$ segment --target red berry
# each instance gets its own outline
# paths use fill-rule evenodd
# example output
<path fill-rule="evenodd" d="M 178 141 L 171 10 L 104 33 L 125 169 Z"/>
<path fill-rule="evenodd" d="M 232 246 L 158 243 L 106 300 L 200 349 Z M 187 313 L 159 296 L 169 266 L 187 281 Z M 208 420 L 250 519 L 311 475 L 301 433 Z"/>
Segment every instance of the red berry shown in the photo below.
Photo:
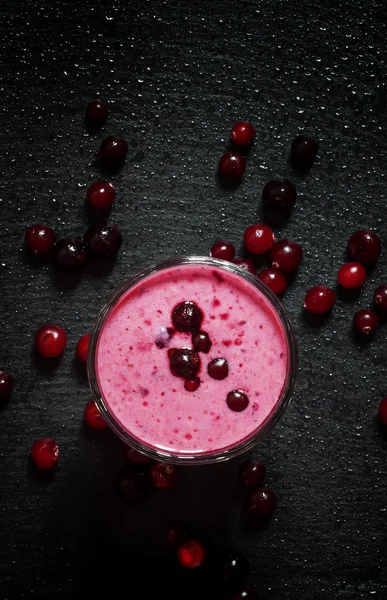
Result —
<path fill-rule="evenodd" d="M 91 102 L 87 105 L 85 118 L 87 123 L 90 127 L 100 127 L 106 122 L 108 115 L 108 106 L 99 99 Z"/>
<path fill-rule="evenodd" d="M 76 347 L 76 357 L 82 362 L 86 363 L 87 359 L 88 347 L 90 336 L 90 334 L 85 334 L 87 335 L 82 336 L 79 340 Z"/>
<path fill-rule="evenodd" d="M 256 273 L 256 268 L 254 264 L 251 260 L 243 258 L 238 258 L 238 257 L 234 259 L 233 258 L 232 263 L 236 265 L 243 270 L 244 270 L 255 275 Z"/>
<path fill-rule="evenodd" d="M 91 400 L 86 406 L 84 412 L 84 419 L 87 425 L 91 428 L 97 430 L 103 430 L 107 428 L 107 425 L 102 416 L 95 402 Z"/>
<path fill-rule="evenodd" d="M 65 331 L 60 327 L 54 324 L 48 324 L 40 327 L 35 334 L 35 347 L 38 353 L 47 358 L 58 357 L 65 349 L 67 341 L 67 336 Z"/>
<path fill-rule="evenodd" d="M 355 261 L 364 264 L 371 264 L 376 262 L 381 252 L 381 242 L 379 237 L 374 232 L 364 229 L 356 232 L 349 238 L 348 245 L 348 253 Z"/>
<path fill-rule="evenodd" d="M 294 185 L 289 180 L 273 180 L 266 183 L 263 189 L 262 196 L 263 201 L 266 207 L 275 210 L 289 210 L 294 204 L 297 197 L 297 193 Z"/>
<path fill-rule="evenodd" d="M 59 454 L 59 450 L 58 445 L 53 439 L 49 438 L 41 438 L 41 439 L 34 441 L 31 448 L 31 455 L 34 462 L 39 468 L 45 470 L 49 470 L 53 468 L 57 462 Z"/>
<path fill-rule="evenodd" d="M 352 289 L 361 287 L 364 283 L 367 277 L 367 273 L 363 265 L 359 263 L 355 262 L 350 262 L 343 265 L 340 269 L 338 273 L 338 283 L 343 287 L 348 289 Z"/>
<path fill-rule="evenodd" d="M 52 228 L 43 224 L 34 224 L 28 228 L 25 234 L 25 244 L 28 251 L 36 256 L 45 256 L 51 253 L 54 247 L 56 240 L 56 234 Z"/>
<path fill-rule="evenodd" d="M 311 288 L 307 293 L 305 297 L 304 304 L 304 308 L 315 314 L 323 314 L 329 312 L 333 307 L 336 301 L 336 295 L 334 291 L 330 288 L 322 285 L 318 285 Z"/>
<path fill-rule="evenodd" d="M 166 537 L 168 544 L 169 544 L 176 547 L 182 544 L 186 538 L 187 536 L 185 530 L 179 527 L 172 527 L 167 531 L 167 535 Z"/>
<path fill-rule="evenodd" d="M 255 137 L 255 129 L 249 122 L 241 121 L 235 124 L 232 129 L 230 135 L 231 141 L 237 146 L 246 148 L 250 147 Z"/>
<path fill-rule="evenodd" d="M 224 241 L 219 241 L 214 243 L 210 251 L 210 256 L 214 258 L 229 261 L 233 261 L 235 254 L 235 247 L 230 242 Z"/>
<path fill-rule="evenodd" d="M 178 477 L 178 473 L 175 465 L 158 462 L 153 465 L 150 470 L 150 478 L 153 485 L 156 489 L 163 490 L 168 490 L 174 488 L 176 485 Z"/>
<path fill-rule="evenodd" d="M 207 366 L 207 371 L 210 377 L 216 380 L 221 380 L 225 379 L 228 375 L 228 363 L 226 359 L 219 357 L 220 358 L 215 358 L 210 361 Z"/>
<path fill-rule="evenodd" d="M 84 234 L 83 238 L 85 244 L 92 254 L 98 257 L 105 257 L 115 255 L 119 250 L 122 243 L 122 235 L 117 225 L 108 225 L 95 225 L 90 227 Z"/>
<path fill-rule="evenodd" d="M 268 252 L 274 243 L 274 232 L 265 224 L 258 223 L 249 226 L 244 233 L 244 245 L 247 251 L 253 254 L 259 255 Z"/>
<path fill-rule="evenodd" d="M 379 417 L 383 424 L 387 426 L 387 397 L 384 397 L 380 403 L 379 408 Z"/>
<path fill-rule="evenodd" d="M 206 354 L 210 351 L 212 344 L 211 340 L 206 332 L 202 331 L 192 333 L 192 344 L 194 349 L 198 352 L 202 352 Z"/>
<path fill-rule="evenodd" d="M 382 312 L 387 312 L 387 287 L 386 285 L 382 285 L 378 287 L 377 287 L 374 292 L 374 302 L 377 308 Z"/>
<path fill-rule="evenodd" d="M 227 398 L 226 401 L 228 406 L 232 411 L 237 412 L 241 412 L 245 410 L 249 404 L 249 400 L 247 395 L 241 390 L 233 390 L 227 394 Z"/>
<path fill-rule="evenodd" d="M 292 143 L 291 154 L 291 158 L 293 166 L 298 169 L 307 170 L 312 166 L 318 151 L 318 145 L 316 141 L 312 138 L 301 135 L 296 137 Z"/>
<path fill-rule="evenodd" d="M 109 210 L 112 206 L 115 200 L 116 193 L 114 186 L 110 182 L 102 181 L 98 181 L 91 184 L 87 190 L 86 195 L 86 200 L 88 204 L 95 208 L 105 210 Z"/>
<path fill-rule="evenodd" d="M 126 459 L 133 463 L 138 464 L 151 464 L 155 461 L 149 457 L 140 452 L 135 449 L 125 445 L 124 450 L 124 452 Z"/>
<path fill-rule="evenodd" d="M 266 476 L 266 470 L 262 462 L 257 460 L 251 461 L 246 461 L 240 465 L 239 472 L 240 478 L 245 488 L 253 488 L 262 485 L 264 480 Z"/>
<path fill-rule="evenodd" d="M 64 238 L 57 241 L 54 249 L 55 261 L 58 267 L 69 271 L 78 269 L 86 262 L 86 252 L 83 243 L 77 238 Z"/>
<path fill-rule="evenodd" d="M 127 142 L 122 138 L 118 136 L 113 135 L 109 136 L 103 140 L 99 149 L 95 153 L 96 157 L 106 166 L 111 167 L 117 166 L 121 166 L 126 156 L 128 148 Z"/>
<path fill-rule="evenodd" d="M 237 181 L 242 177 L 245 171 L 246 165 L 245 157 L 243 155 L 236 152 L 226 152 L 221 158 L 219 162 L 218 171 L 219 169 L 219 175 L 225 179 Z"/>
<path fill-rule="evenodd" d="M 4 400 L 8 399 L 11 394 L 13 387 L 13 379 L 12 375 L 8 374 L 3 371 L 0 371 L 0 400 Z"/>
<path fill-rule="evenodd" d="M 373 333 L 376 329 L 379 323 L 378 317 L 375 312 L 369 309 L 362 309 L 355 313 L 353 320 L 353 324 L 356 330 L 360 333 L 367 335 Z"/>
<path fill-rule="evenodd" d="M 198 306 L 194 302 L 184 301 L 176 305 L 173 310 L 171 316 L 172 322 L 176 330 L 182 332 L 193 332 L 199 329 L 203 316 L 202 312 Z"/>
<path fill-rule="evenodd" d="M 137 465 L 133 465 L 125 464 L 116 475 L 114 484 L 114 488 L 117 495 L 121 500 L 128 504 L 139 504 L 145 502 L 149 495 L 151 489 L 147 470 L 141 468 Z"/>
<path fill-rule="evenodd" d="M 253 518 L 262 519 L 270 519 L 276 507 L 276 497 L 273 491 L 268 488 L 260 487 L 260 488 L 253 490 L 248 500 L 248 515 Z"/>
<path fill-rule="evenodd" d="M 273 268 L 278 269 L 284 272 L 292 272 L 296 270 L 302 262 L 303 254 L 301 246 L 296 242 L 286 239 L 277 241 L 271 248 L 270 253 L 270 258 Z"/>
<path fill-rule="evenodd" d="M 185 391 L 193 392 L 197 390 L 199 388 L 200 384 L 200 379 L 197 377 L 196 377 L 192 379 L 186 379 L 184 383 L 184 388 L 187 390 Z"/>
<path fill-rule="evenodd" d="M 266 268 L 258 273 L 258 278 L 274 293 L 278 295 L 282 294 L 285 290 L 287 286 L 287 280 L 285 276 L 279 270 L 271 268 Z"/>
<path fill-rule="evenodd" d="M 178 559 L 181 566 L 187 568 L 194 568 L 198 567 L 203 563 L 205 556 L 205 549 L 199 541 L 192 539 L 185 541 L 179 548 L 178 551 Z"/>

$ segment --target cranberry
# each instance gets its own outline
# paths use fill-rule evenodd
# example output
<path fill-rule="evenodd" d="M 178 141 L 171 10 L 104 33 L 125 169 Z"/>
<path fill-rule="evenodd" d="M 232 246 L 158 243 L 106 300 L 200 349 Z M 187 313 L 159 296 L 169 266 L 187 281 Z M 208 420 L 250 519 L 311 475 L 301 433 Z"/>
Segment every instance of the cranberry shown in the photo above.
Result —
<path fill-rule="evenodd" d="M 235 152 L 226 152 L 220 159 L 218 168 L 219 170 L 219 175 L 224 179 L 232 181 L 236 181 L 240 180 L 244 173 L 246 168 L 246 162 L 245 158 L 242 154 Z"/>
<path fill-rule="evenodd" d="M 90 401 L 86 406 L 84 412 L 84 419 L 86 424 L 92 429 L 98 430 L 102 430 L 107 429 L 107 425 L 102 416 L 99 409 L 94 401 Z"/>
<path fill-rule="evenodd" d="M 196 377 L 192 379 L 186 379 L 185 383 L 184 384 L 184 388 L 187 390 L 185 391 L 193 392 L 197 390 L 199 388 L 200 384 L 200 379 L 197 377 Z"/>
<path fill-rule="evenodd" d="M 270 488 L 261 487 L 252 491 L 248 499 L 247 512 L 248 517 L 253 520 L 258 524 L 264 525 L 269 522 L 276 507 L 276 497 L 274 493 Z"/>
<path fill-rule="evenodd" d="M 197 352 L 202 352 L 207 354 L 211 350 L 212 343 L 207 333 L 202 331 L 197 332 L 192 334 L 192 344 L 194 348 Z"/>
<path fill-rule="evenodd" d="M 187 536 L 186 531 L 180 527 L 172 527 L 168 529 L 166 537 L 168 544 L 175 547 L 179 546 L 183 543 Z"/>
<path fill-rule="evenodd" d="M 381 242 L 379 237 L 374 232 L 364 229 L 356 232 L 349 238 L 348 245 L 348 253 L 355 261 L 364 264 L 371 264 L 376 262 L 381 252 Z"/>
<path fill-rule="evenodd" d="M 217 574 L 221 584 L 228 587 L 235 588 L 245 583 L 250 573 L 250 564 L 247 558 L 241 552 L 229 552 L 221 556 L 217 570 Z"/>
<path fill-rule="evenodd" d="M 76 356 L 81 362 L 86 363 L 87 359 L 88 347 L 90 336 L 90 334 L 85 334 L 87 335 L 82 336 L 79 340 L 76 347 Z"/>
<path fill-rule="evenodd" d="M 249 404 L 249 400 L 247 395 L 241 390 L 235 390 L 227 393 L 227 404 L 230 409 L 235 412 L 241 412 L 245 410 Z"/>
<path fill-rule="evenodd" d="M 103 140 L 99 149 L 95 153 L 96 157 L 106 166 L 110 167 L 119 166 L 124 162 L 128 149 L 128 145 L 126 141 L 122 138 L 118 136 L 113 135 L 109 136 Z"/>
<path fill-rule="evenodd" d="M 91 184 L 87 190 L 86 195 L 86 200 L 91 207 L 104 210 L 109 210 L 112 206 L 115 200 L 116 193 L 114 187 L 110 182 L 102 181 L 98 181 Z"/>
<path fill-rule="evenodd" d="M 135 449 L 128 446 L 125 446 L 124 450 L 125 458 L 131 462 L 131 463 L 140 464 L 151 464 L 154 462 L 151 458 L 147 456 Z"/>
<path fill-rule="evenodd" d="M 353 321 L 354 328 L 360 333 L 367 335 L 373 333 L 376 329 L 379 323 L 379 319 L 375 312 L 369 309 L 362 309 L 357 312 L 354 316 Z"/>
<path fill-rule="evenodd" d="M 384 397 L 380 403 L 378 412 L 380 420 L 381 420 L 383 424 L 387 426 L 387 397 Z"/>
<path fill-rule="evenodd" d="M 287 279 L 279 270 L 271 268 L 266 268 L 258 273 L 258 278 L 274 293 L 278 295 L 282 294 L 285 290 L 287 286 Z"/>
<path fill-rule="evenodd" d="M 289 180 L 273 180 L 266 183 L 263 189 L 262 198 L 265 206 L 273 210 L 290 210 L 296 201 L 297 195 L 295 186 Z"/>
<path fill-rule="evenodd" d="M 262 462 L 257 460 L 250 461 L 246 461 L 240 465 L 239 472 L 240 478 L 245 488 L 251 488 L 261 486 L 266 476 L 266 470 Z"/>
<path fill-rule="evenodd" d="M 266 225 L 259 223 L 248 226 L 244 233 L 244 245 L 247 251 L 253 254 L 259 255 L 265 253 L 269 251 L 274 242 L 274 234 L 272 230 Z"/>
<path fill-rule="evenodd" d="M 177 482 L 178 477 L 178 473 L 175 465 L 158 462 L 153 465 L 150 470 L 150 476 L 151 482 L 156 489 L 163 490 L 168 490 L 174 488 Z"/>
<path fill-rule="evenodd" d="M 322 285 L 318 285 L 311 288 L 307 293 L 305 297 L 304 304 L 304 308 L 315 314 L 323 314 L 329 312 L 333 307 L 336 301 L 336 296 L 334 291 L 330 288 L 326 286 Z"/>
<path fill-rule="evenodd" d="M 363 265 L 359 263 L 355 262 L 350 262 L 343 265 L 340 269 L 338 273 L 338 282 L 343 288 L 352 289 L 361 287 L 364 283 L 366 279 L 367 275 L 366 271 Z"/>
<path fill-rule="evenodd" d="M 295 138 L 292 144 L 291 151 L 291 159 L 294 167 L 298 169 L 307 170 L 313 165 L 318 149 L 318 145 L 316 141 L 312 138 L 301 135 Z"/>
<path fill-rule="evenodd" d="M 38 353 L 47 358 L 58 357 L 65 349 L 67 341 L 67 336 L 65 331 L 60 327 L 54 324 L 48 324 L 40 327 L 35 334 L 35 347 Z"/>
<path fill-rule="evenodd" d="M 235 247 L 230 242 L 224 241 L 219 241 L 214 243 L 210 251 L 210 256 L 214 258 L 228 261 L 232 261 L 235 255 Z"/>
<path fill-rule="evenodd" d="M 4 400 L 8 399 L 12 392 L 13 386 L 13 377 L 3 371 L 0 371 L 0 400 Z"/>
<path fill-rule="evenodd" d="M 215 358 L 208 363 L 207 370 L 210 377 L 217 380 L 221 380 L 225 379 L 228 375 L 228 363 L 226 359 L 222 358 Z"/>
<path fill-rule="evenodd" d="M 102 257 L 110 256 L 116 254 L 120 249 L 122 242 L 122 235 L 117 225 L 97 225 L 89 228 L 85 233 L 83 237 L 85 245 L 89 248 L 91 252 L 97 256 Z"/>
<path fill-rule="evenodd" d="M 205 550 L 202 544 L 198 541 L 193 539 L 189 539 L 182 544 L 178 549 L 178 560 L 181 566 L 187 568 L 195 568 L 200 566 L 203 562 L 205 558 Z"/>
<path fill-rule="evenodd" d="M 387 312 L 387 287 L 386 285 L 382 285 L 378 287 L 377 287 L 374 292 L 374 302 L 377 308 L 382 312 Z"/>
<path fill-rule="evenodd" d="M 231 141 L 237 146 L 242 148 L 246 148 L 250 147 L 255 137 L 255 129 L 249 122 L 241 121 L 235 124 L 232 129 L 230 135 Z"/>
<path fill-rule="evenodd" d="M 182 302 L 175 306 L 172 312 L 172 321 L 174 326 L 177 331 L 184 332 L 193 332 L 199 329 L 203 316 L 201 311 L 195 303 L 186 301 L 187 302 Z"/>
<path fill-rule="evenodd" d="M 270 251 L 270 257 L 273 268 L 279 269 L 284 272 L 292 272 L 296 270 L 302 262 L 303 254 L 301 246 L 295 242 L 287 239 L 283 239 L 276 242 L 272 247 Z"/>
<path fill-rule="evenodd" d="M 200 368 L 200 359 L 198 353 L 188 348 L 181 349 L 171 349 L 168 353 L 170 361 L 170 369 L 173 375 L 189 380 L 195 378 Z"/>
<path fill-rule="evenodd" d="M 25 244 L 28 252 L 36 256 L 46 256 L 51 253 L 54 247 L 56 239 L 56 234 L 52 228 L 43 224 L 34 224 L 28 228 L 25 234 Z"/>
<path fill-rule="evenodd" d="M 140 468 L 136 465 L 124 465 L 118 473 L 115 479 L 114 487 L 117 494 L 120 499 L 129 504 L 137 504 L 146 500 L 150 492 L 150 483 L 148 474 L 146 470 Z"/>
<path fill-rule="evenodd" d="M 246 271 L 255 275 L 256 273 L 256 269 L 254 264 L 251 260 L 244 258 L 239 258 L 237 257 L 231 262 L 236 265 L 243 270 Z"/>
<path fill-rule="evenodd" d="M 256 591 L 255 588 L 251 587 L 247 587 L 232 595 L 231 600 L 258 600 L 258 596 Z"/>
<path fill-rule="evenodd" d="M 57 462 L 59 454 L 59 450 L 58 445 L 56 441 L 50 438 L 41 438 L 41 439 L 34 441 L 31 448 L 31 455 L 34 462 L 39 469 L 45 470 L 49 470 L 53 468 Z"/>
<path fill-rule="evenodd" d="M 103 126 L 106 121 L 108 117 L 108 106 L 99 99 L 91 102 L 87 105 L 85 118 L 88 125 L 91 127 L 95 128 Z"/>
<path fill-rule="evenodd" d="M 56 243 L 54 250 L 56 263 L 58 267 L 67 270 L 75 270 L 81 267 L 84 263 L 86 259 L 86 255 L 85 248 L 81 240 L 74 238 L 73 239 L 63 238 Z"/>

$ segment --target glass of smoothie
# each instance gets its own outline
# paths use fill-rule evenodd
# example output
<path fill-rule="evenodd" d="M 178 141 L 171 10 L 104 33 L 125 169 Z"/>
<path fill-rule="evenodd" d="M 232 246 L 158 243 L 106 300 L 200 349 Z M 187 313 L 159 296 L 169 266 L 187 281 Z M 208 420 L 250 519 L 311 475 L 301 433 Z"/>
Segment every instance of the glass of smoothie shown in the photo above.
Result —
<path fill-rule="evenodd" d="M 158 263 L 129 279 L 109 299 L 96 319 L 90 338 L 88 361 L 89 382 L 97 405 L 110 428 L 128 445 L 157 460 L 179 464 L 202 464 L 222 461 L 247 451 L 275 425 L 289 403 L 297 369 L 296 343 L 289 317 L 279 300 L 253 275 L 228 262 L 206 257 L 178 257 Z"/>

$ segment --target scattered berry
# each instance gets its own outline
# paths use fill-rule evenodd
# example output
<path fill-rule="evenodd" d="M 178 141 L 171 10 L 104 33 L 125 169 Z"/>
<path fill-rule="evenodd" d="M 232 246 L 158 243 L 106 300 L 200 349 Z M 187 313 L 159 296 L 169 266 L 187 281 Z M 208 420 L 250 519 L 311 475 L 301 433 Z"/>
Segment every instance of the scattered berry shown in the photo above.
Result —
<path fill-rule="evenodd" d="M 67 341 L 67 336 L 65 331 L 60 327 L 54 324 L 48 324 L 40 327 L 35 334 L 35 347 L 38 353 L 47 358 L 58 357 L 65 349 Z"/>
<path fill-rule="evenodd" d="M 247 507 L 247 516 L 258 525 L 267 525 L 269 522 L 276 507 L 276 497 L 273 491 L 268 488 L 261 487 L 252 491 L 249 497 Z"/>
<path fill-rule="evenodd" d="M 230 409 L 235 412 L 241 412 L 245 410 L 249 404 L 249 400 L 246 394 L 241 390 L 235 390 L 227 393 L 227 404 Z"/>
<path fill-rule="evenodd" d="M 86 200 L 88 204 L 94 208 L 105 210 L 109 210 L 112 206 L 115 200 L 116 193 L 114 186 L 110 182 L 102 181 L 96 181 L 89 186 L 86 193 Z"/>
<path fill-rule="evenodd" d="M 316 141 L 312 138 L 301 135 L 295 138 L 292 144 L 291 151 L 291 158 L 293 166 L 299 169 L 306 170 L 310 169 L 314 162 L 318 149 L 318 145 Z"/>
<path fill-rule="evenodd" d="M 198 353 L 188 348 L 181 349 L 172 349 L 167 352 L 170 360 L 170 369 L 173 375 L 189 380 L 194 379 L 197 375 L 200 368 L 200 359 Z"/>
<path fill-rule="evenodd" d="M 232 129 L 230 135 L 231 141 L 237 146 L 242 148 L 246 148 L 250 147 L 255 137 L 255 128 L 248 122 L 240 121 L 235 124 Z"/>
<path fill-rule="evenodd" d="M 377 287 L 374 292 L 374 302 L 377 308 L 382 312 L 387 312 L 387 287 L 386 285 L 382 285 L 378 287 Z"/>
<path fill-rule="evenodd" d="M 172 321 L 176 330 L 182 332 L 193 332 L 199 329 L 203 316 L 201 311 L 195 303 L 186 301 L 187 302 L 182 302 L 175 306 L 172 312 Z"/>
<path fill-rule="evenodd" d="M 52 252 L 56 241 L 56 234 L 52 228 L 43 224 L 34 224 L 28 228 L 25 234 L 25 241 L 26 249 L 32 254 L 36 256 L 46 256 Z"/>
<path fill-rule="evenodd" d="M 221 380 L 225 379 L 228 375 L 228 363 L 226 359 L 222 358 L 215 358 L 208 363 L 207 370 L 210 377 L 217 380 Z"/>
<path fill-rule="evenodd" d="M 192 334 L 192 344 L 194 348 L 197 352 L 202 352 L 207 354 L 211 350 L 212 343 L 207 333 L 202 331 L 197 332 Z"/>
<path fill-rule="evenodd" d="M 258 596 L 256 591 L 255 588 L 251 587 L 247 587 L 232 595 L 231 600 L 258 600 Z"/>
<path fill-rule="evenodd" d="M 274 242 L 274 234 L 272 230 L 265 224 L 258 223 L 249 226 L 244 233 L 244 245 L 247 251 L 253 254 L 259 255 L 265 253 L 269 251 Z"/>
<path fill-rule="evenodd" d="M 87 124 L 91 127 L 95 128 L 103 126 L 106 121 L 108 117 L 108 106 L 99 99 L 91 102 L 87 105 L 85 118 Z"/>
<path fill-rule="evenodd" d="M 153 464 L 150 470 L 150 476 L 151 482 L 156 489 L 163 490 L 168 490 L 174 488 L 176 485 L 178 477 L 178 473 L 175 465 L 158 462 L 158 463 Z"/>
<path fill-rule="evenodd" d="M 8 374 L 3 371 L 0 371 L 0 400 L 5 400 L 9 398 L 12 392 L 14 383 L 13 384 L 13 379 L 12 375 Z"/>
<path fill-rule="evenodd" d="M 246 461 L 240 465 L 239 472 L 240 478 L 245 488 L 247 489 L 257 487 L 262 485 L 264 480 L 266 476 L 266 470 L 262 462 L 257 460 L 250 461 Z"/>
<path fill-rule="evenodd" d="M 254 264 L 251 260 L 243 258 L 239 258 L 237 257 L 231 262 L 236 265 L 243 270 L 253 274 L 255 275 L 256 273 L 256 268 Z"/>
<path fill-rule="evenodd" d="M 220 583 L 224 586 L 234 588 L 244 584 L 250 573 L 250 564 L 247 558 L 239 552 L 230 552 L 225 554 L 220 558 L 217 573 Z"/>
<path fill-rule="evenodd" d="M 186 379 L 184 383 L 184 388 L 187 390 L 185 391 L 193 392 L 197 390 L 199 388 L 200 384 L 200 379 L 197 377 L 196 377 L 192 379 Z"/>
<path fill-rule="evenodd" d="M 94 401 L 90 401 L 86 406 L 84 412 L 84 418 L 85 422 L 91 429 L 98 430 L 102 430 L 107 429 L 107 425 L 102 416 L 99 409 Z"/>
<path fill-rule="evenodd" d="M 85 248 L 81 240 L 74 238 L 72 239 L 64 238 L 57 241 L 54 249 L 55 261 L 58 267 L 67 270 L 75 270 L 81 267 L 85 263 L 86 257 Z"/>
<path fill-rule="evenodd" d="M 116 254 L 120 249 L 122 242 L 122 235 L 117 225 L 95 225 L 97 226 L 92 226 L 84 233 L 84 242 L 93 254 L 100 257 L 104 257 Z"/>
<path fill-rule="evenodd" d="M 296 242 L 286 239 L 277 241 L 271 248 L 270 253 L 270 258 L 273 268 L 278 269 L 284 272 L 293 272 L 298 268 L 302 261 L 303 253 L 301 246 Z"/>
<path fill-rule="evenodd" d="M 329 312 L 333 307 L 336 301 L 336 297 L 335 293 L 331 288 L 322 285 L 318 285 L 311 288 L 306 294 L 304 304 L 304 308 L 315 314 L 323 314 Z"/>
<path fill-rule="evenodd" d="M 126 459 L 132 463 L 139 464 L 151 464 L 155 461 L 149 457 L 133 448 L 129 447 L 130 446 L 125 445 L 124 450 L 124 454 Z"/>
<path fill-rule="evenodd" d="M 90 334 L 85 334 L 87 335 L 82 336 L 79 340 L 76 347 L 76 356 L 81 362 L 86 363 L 87 359 L 88 347 L 90 336 Z"/>
<path fill-rule="evenodd" d="M 359 263 L 355 262 L 350 262 L 343 265 L 340 269 L 338 273 L 338 283 L 344 288 L 349 289 L 353 289 L 358 288 L 362 286 L 366 280 L 367 274 L 365 269 L 363 265 Z"/>
<path fill-rule="evenodd" d="M 122 138 L 118 136 L 113 135 L 107 137 L 103 140 L 99 149 L 95 152 L 95 156 L 105 165 L 109 167 L 120 166 L 124 162 L 128 149 L 128 145 L 126 141 Z"/>
<path fill-rule="evenodd" d="M 379 237 L 374 232 L 364 229 L 356 232 L 349 238 L 348 245 L 348 253 L 353 259 L 353 260 L 362 264 L 371 264 L 376 262 L 381 252 L 381 242 Z"/>
<path fill-rule="evenodd" d="M 57 462 L 59 454 L 59 450 L 58 445 L 53 439 L 47 438 L 41 438 L 41 439 L 34 441 L 31 448 L 31 455 L 34 462 L 39 469 L 45 470 L 49 470 L 53 468 Z"/>
<path fill-rule="evenodd" d="M 185 530 L 179 527 L 170 527 L 167 532 L 166 539 L 169 545 L 176 547 L 180 546 L 184 541 L 186 539 L 187 535 Z"/>
<path fill-rule="evenodd" d="M 200 566 L 203 562 L 205 558 L 205 550 L 203 546 L 198 540 L 190 539 L 183 543 L 178 549 L 178 560 L 181 566 L 185 568 L 195 568 Z"/>
<path fill-rule="evenodd" d="M 357 312 L 354 316 L 353 321 L 354 328 L 360 333 L 367 335 L 373 333 L 376 329 L 379 323 L 379 319 L 375 312 L 369 309 L 362 309 Z"/>
<path fill-rule="evenodd" d="M 129 504 L 137 504 L 145 501 L 149 495 L 151 487 L 148 474 L 146 470 L 140 468 L 136 465 L 124 465 L 118 473 L 115 479 L 114 487 L 117 494 L 120 499 Z"/>
<path fill-rule="evenodd" d="M 246 165 L 245 157 L 243 155 L 236 152 L 226 152 L 220 159 L 218 168 L 220 176 L 225 179 L 232 181 L 236 181 L 240 180 L 243 175 L 245 171 Z"/>
<path fill-rule="evenodd" d="M 219 241 L 214 243 L 210 251 L 210 256 L 214 258 L 228 261 L 232 261 L 235 256 L 235 247 L 230 242 L 224 241 Z"/>
<path fill-rule="evenodd" d="M 263 189 L 262 196 L 263 202 L 266 207 L 275 210 L 290 210 L 295 203 L 296 202 L 297 194 L 295 186 L 289 180 L 273 180 L 266 183 Z"/>
<path fill-rule="evenodd" d="M 387 426 L 387 397 L 383 398 L 381 402 L 380 402 L 378 414 L 379 414 L 379 417 L 383 424 Z"/>
<path fill-rule="evenodd" d="M 283 273 L 276 269 L 270 268 L 266 268 L 258 273 L 258 278 L 274 293 L 278 295 L 282 294 L 285 290 L 287 286 L 287 280 Z"/>

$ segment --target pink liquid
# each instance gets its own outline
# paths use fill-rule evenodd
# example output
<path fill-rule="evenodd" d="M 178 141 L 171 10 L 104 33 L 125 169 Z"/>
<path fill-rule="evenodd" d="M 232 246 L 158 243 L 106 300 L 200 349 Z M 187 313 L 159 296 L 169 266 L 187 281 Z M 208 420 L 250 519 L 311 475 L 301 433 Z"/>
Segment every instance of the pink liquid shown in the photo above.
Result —
<path fill-rule="evenodd" d="M 109 313 L 102 328 L 97 345 L 96 369 L 99 386 L 109 411 L 122 428 L 146 446 L 171 453 L 200 455 L 229 448 L 249 437 L 261 427 L 276 407 L 285 384 L 288 360 L 288 347 L 283 326 L 275 310 L 260 291 L 240 276 L 208 265 L 183 265 L 162 270 L 145 278 L 127 291 Z M 208 354 L 200 353 L 201 367 L 199 374 L 201 384 L 196 392 L 184 390 L 184 380 L 172 374 L 169 367 L 168 348 L 192 347 L 190 334 L 177 332 L 170 338 L 166 329 L 172 327 L 171 312 L 178 302 L 194 301 L 204 314 L 201 330 L 208 332 L 213 346 Z M 212 379 L 207 372 L 207 362 L 218 357 L 224 357 L 229 362 L 229 376 L 221 381 Z M 226 401 L 227 393 L 237 389 L 243 390 L 249 398 L 249 406 L 242 412 L 234 412 L 228 408 Z"/>

